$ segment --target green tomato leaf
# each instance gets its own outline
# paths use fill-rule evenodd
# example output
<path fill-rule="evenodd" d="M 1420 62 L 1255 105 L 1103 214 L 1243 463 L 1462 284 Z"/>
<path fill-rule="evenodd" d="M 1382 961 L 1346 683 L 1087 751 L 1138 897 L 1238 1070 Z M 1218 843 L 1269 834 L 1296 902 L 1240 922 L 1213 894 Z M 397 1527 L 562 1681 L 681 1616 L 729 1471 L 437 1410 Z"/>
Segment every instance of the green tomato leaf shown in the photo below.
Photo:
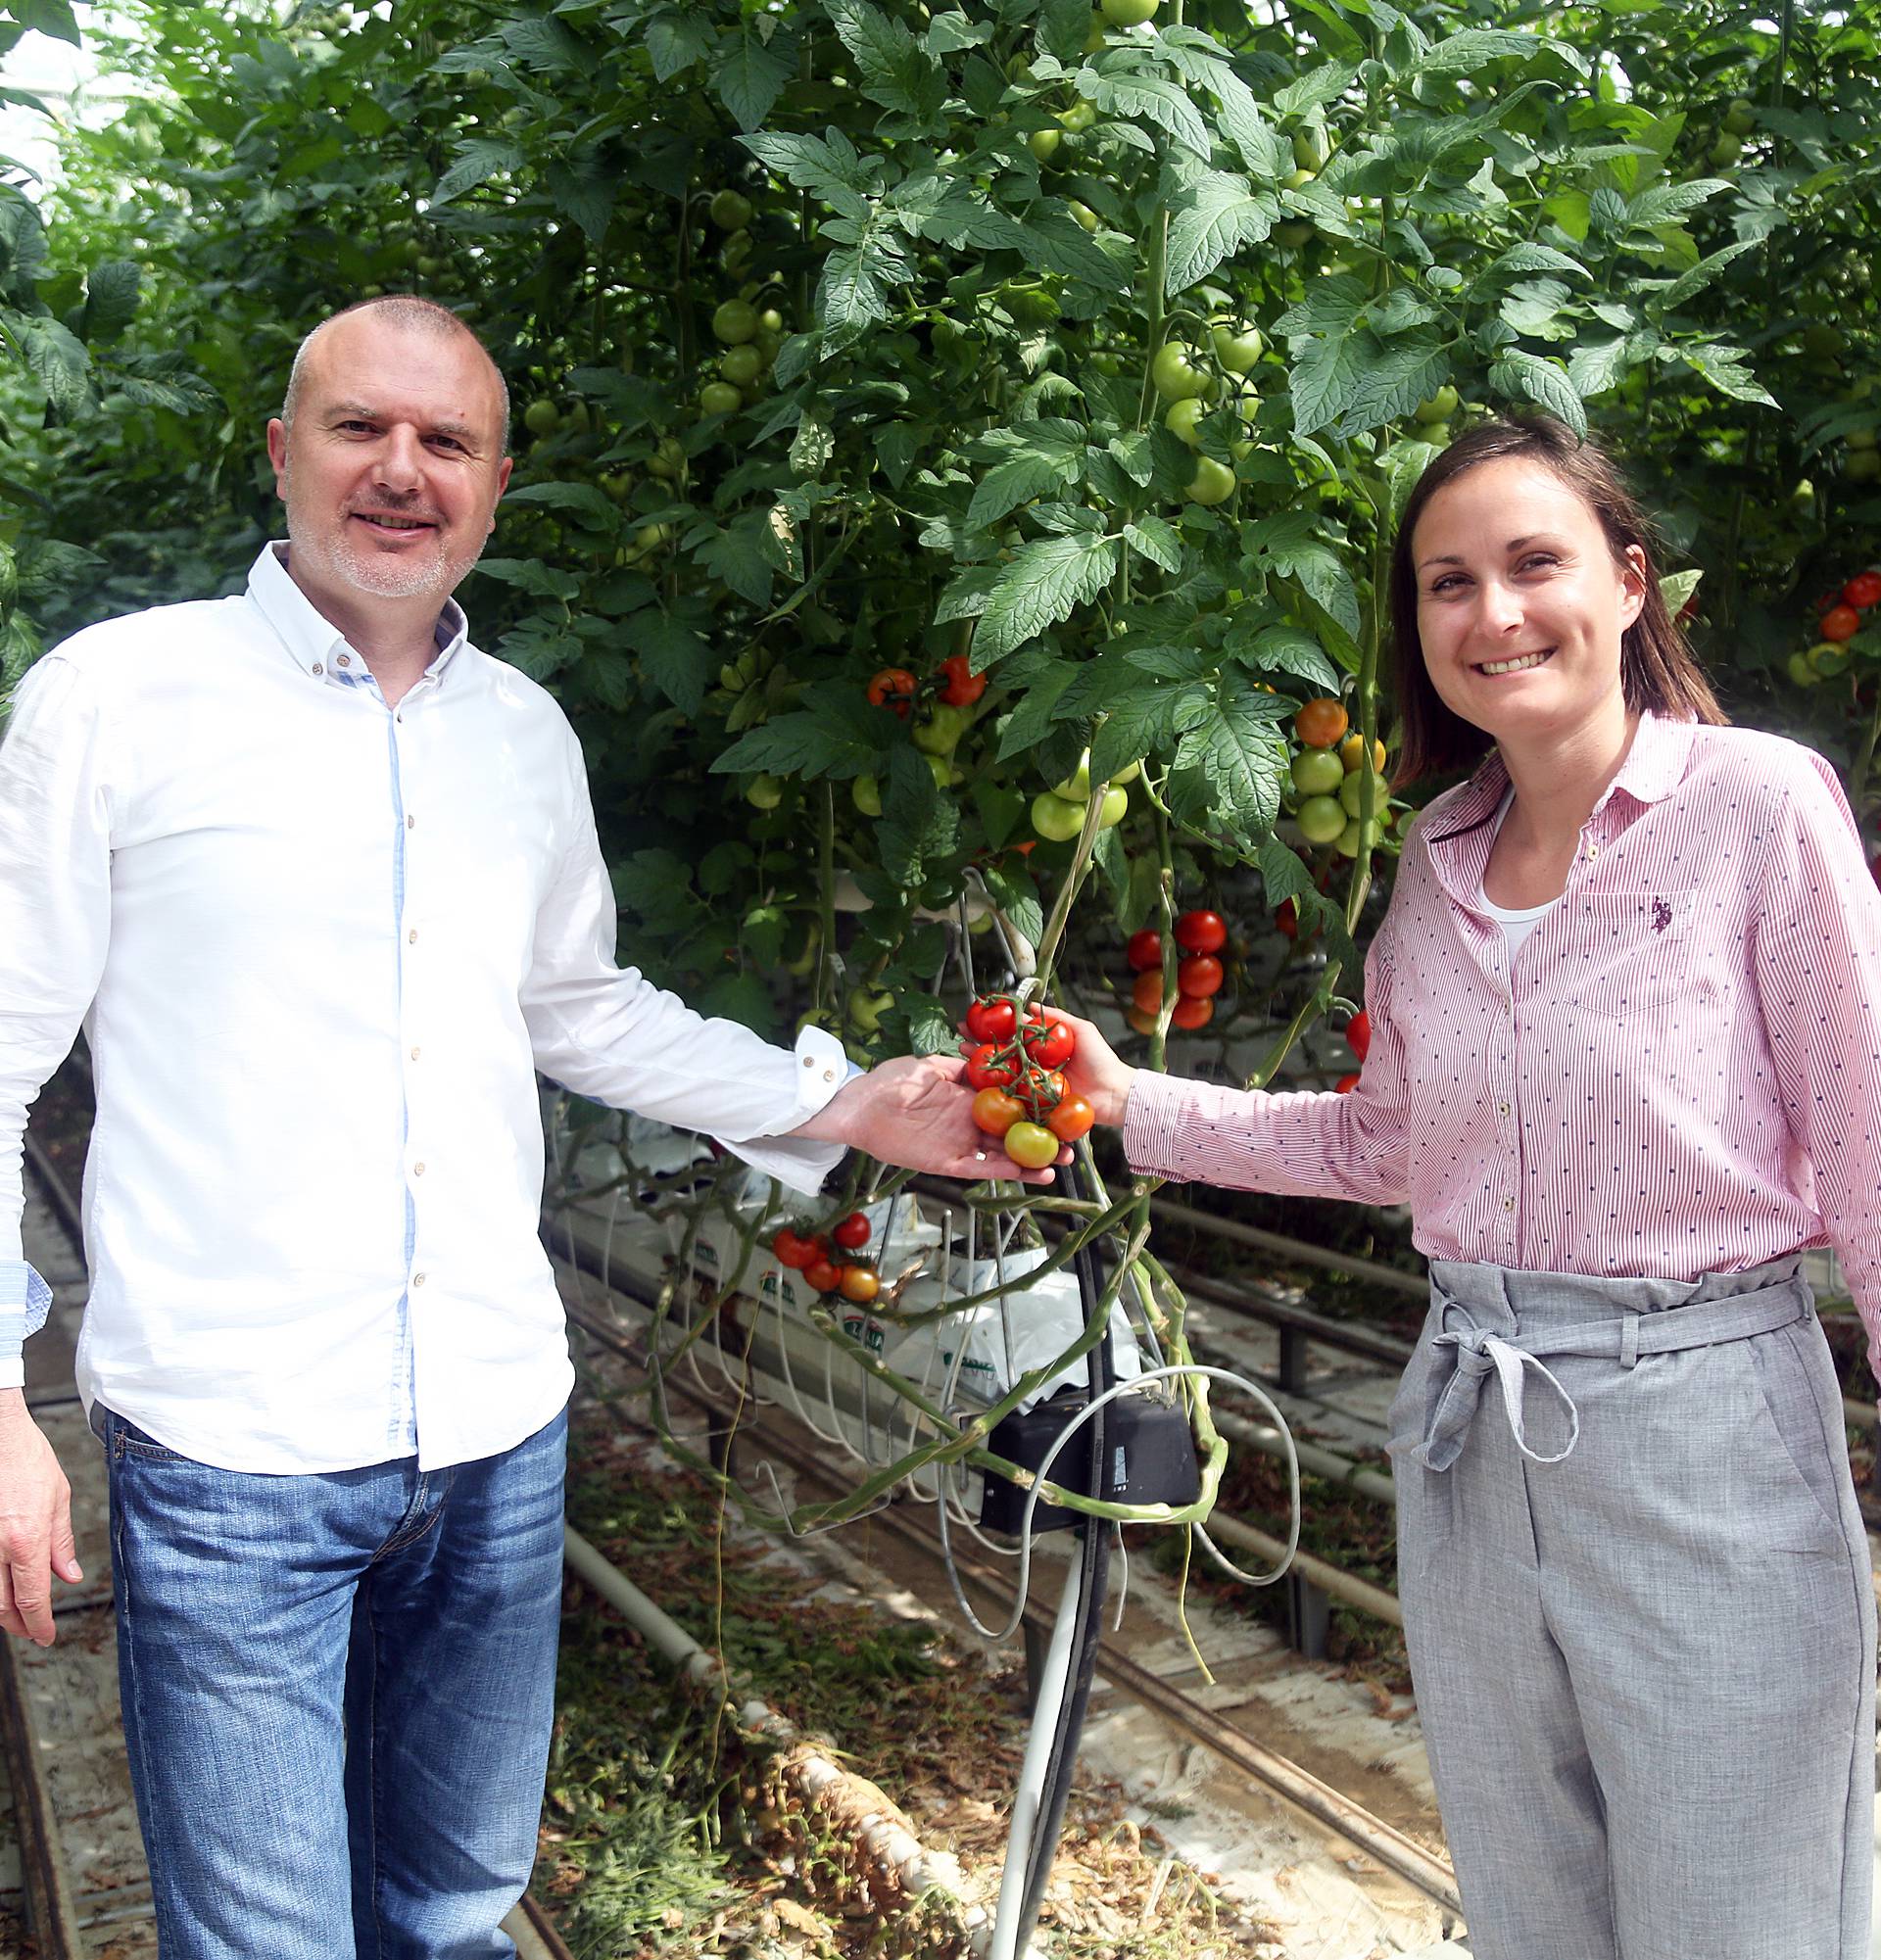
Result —
<path fill-rule="evenodd" d="M 1087 532 L 1037 540 L 1020 548 L 1010 564 L 1001 567 L 982 616 L 976 642 L 977 656 L 987 663 L 1010 651 L 1096 598 L 1115 574 L 1118 558 L 1117 541 Z"/>
<path fill-rule="evenodd" d="M 1180 84 L 1147 73 L 1105 73 L 1086 64 L 1074 78 L 1078 90 L 1109 117 L 1139 120 L 1154 124 L 1203 160 L 1210 155 L 1211 144 L 1207 125 Z"/>
<path fill-rule="evenodd" d="M 444 205 L 496 176 L 521 169 L 525 161 L 524 153 L 518 144 L 501 139 L 475 138 L 459 144 L 455 160 L 439 178 L 430 195 L 430 205 L 434 208 Z"/>
<path fill-rule="evenodd" d="M 900 112 L 914 125 L 898 133 L 919 134 L 930 128 L 946 96 L 945 77 L 940 67 L 900 21 L 892 19 L 864 0 L 824 0 L 824 10 L 856 65 L 863 92 L 884 107 Z"/>
<path fill-rule="evenodd" d="M 1777 406 L 1781 405 L 1757 380 L 1748 363 L 1749 358 L 1743 349 L 1721 345 L 1681 345 L 1676 350 L 1691 366 L 1721 393 L 1734 399 Z"/>
<path fill-rule="evenodd" d="M 504 557 L 484 557 L 473 567 L 476 572 L 513 586 L 536 597 L 568 600 L 574 598 L 581 590 L 581 581 L 577 576 L 535 559 L 519 559 Z"/>
<path fill-rule="evenodd" d="M 550 481 L 512 487 L 505 493 L 505 504 L 537 504 L 575 511 L 599 528 L 611 529 L 618 520 L 617 508 L 594 484 L 569 481 Z"/>
<path fill-rule="evenodd" d="M 801 706 L 749 731 L 710 763 L 712 774 L 766 773 L 813 778 L 826 775 L 839 780 L 879 773 L 882 767 L 882 715 L 852 683 L 831 682 L 804 689 Z M 904 752 L 928 775 L 925 761 L 911 748 Z"/>
<path fill-rule="evenodd" d="M 748 25 L 741 33 L 730 37 L 730 49 L 718 62 L 713 79 L 718 95 L 743 131 L 759 128 L 796 72 L 796 34 L 781 30 L 767 43 Z"/>
<path fill-rule="evenodd" d="M 1110 701 L 1091 741 L 1090 777 L 1093 783 L 1108 779 L 1110 775 L 1141 757 L 1172 752 L 1180 737 L 1203 723 L 1213 711 L 1209 688 L 1197 680 L 1181 684 L 1140 687 Z"/>
<path fill-rule="evenodd" d="M 131 321 L 137 310 L 142 270 L 135 262 L 115 259 L 93 266 L 86 277 L 86 297 L 82 315 L 81 338 L 94 345 L 114 341 Z"/>
<path fill-rule="evenodd" d="M 1245 178 L 1208 170 L 1184 191 L 1174 209 L 1169 231 L 1166 292 L 1173 296 L 1200 282 L 1234 254 L 1267 238 L 1280 215 L 1278 204 L 1268 191 L 1255 191 Z"/>
<path fill-rule="evenodd" d="M 1182 562 L 1182 549 L 1180 538 L 1172 525 L 1157 517 L 1145 515 L 1126 525 L 1123 536 L 1133 548 L 1169 573 L 1180 573 Z"/>
<path fill-rule="evenodd" d="M 957 1054 L 959 1037 L 952 1017 L 944 1004 L 933 995 L 918 990 L 901 993 L 897 1002 L 907 1023 L 909 1052 L 917 1056 Z"/>
<path fill-rule="evenodd" d="M 1528 399 L 1567 423 L 1576 435 L 1585 438 L 1588 425 L 1582 401 L 1568 373 L 1552 362 L 1518 349 L 1507 349 L 1497 359 L 1490 372 L 1491 384 L 1506 396 Z"/>
<path fill-rule="evenodd" d="M 996 432 L 974 446 L 977 453 L 1004 457 L 980 479 L 967 511 L 967 524 L 975 529 L 991 526 L 1023 503 L 1077 483 L 1083 472 L 1086 433 L 1081 425 L 1061 418 L 1044 418 Z"/>
<path fill-rule="evenodd" d="M 1042 938 L 1045 924 L 1042 904 L 1031 875 L 1021 862 L 1007 860 L 999 864 L 983 867 L 981 874 L 989 894 L 1010 923 L 1023 936 L 1035 945 Z"/>
<path fill-rule="evenodd" d="M 631 614 L 618 628 L 623 644 L 639 654 L 642 675 L 689 718 L 697 715 L 717 659 L 706 640 L 690 626 L 662 609 L 648 607 Z"/>
<path fill-rule="evenodd" d="M 1043 669 L 1028 688 L 1008 717 L 1001 732 L 996 757 L 1001 762 L 1030 751 L 1045 739 L 1054 721 L 1057 702 L 1072 681 L 1075 670 L 1070 662 L 1057 662 Z"/>

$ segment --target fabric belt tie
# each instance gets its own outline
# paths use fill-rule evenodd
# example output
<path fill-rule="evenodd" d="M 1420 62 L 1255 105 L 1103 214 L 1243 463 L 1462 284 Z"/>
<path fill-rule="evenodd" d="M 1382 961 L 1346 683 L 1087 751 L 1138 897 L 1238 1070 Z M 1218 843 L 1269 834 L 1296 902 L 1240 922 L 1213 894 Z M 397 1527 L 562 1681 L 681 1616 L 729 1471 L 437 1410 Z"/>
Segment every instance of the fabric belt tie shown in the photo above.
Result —
<path fill-rule="evenodd" d="M 1773 1332 L 1812 1314 L 1812 1298 L 1800 1280 L 1791 1280 L 1736 1296 L 1652 1313 L 1626 1307 L 1621 1316 L 1539 1330 L 1531 1340 L 1512 1339 L 1479 1326 L 1466 1305 L 1440 1293 L 1443 1328 L 1430 1345 L 1451 1355 L 1453 1363 L 1413 1459 L 1432 1471 L 1447 1471 L 1460 1457 L 1479 1403 L 1484 1382 L 1493 1370 L 1501 1387 L 1504 1409 L 1518 1450 L 1536 1463 L 1555 1464 L 1570 1454 L 1578 1438 L 1579 1415 L 1572 1400 L 1541 1359 L 1566 1355 L 1612 1359 L 1630 1369 L 1639 1357 L 1721 1344 Z M 1568 1441 L 1555 1456 L 1540 1455 L 1526 1443 L 1523 1405 L 1527 1375 L 1551 1392 L 1568 1421 Z"/>

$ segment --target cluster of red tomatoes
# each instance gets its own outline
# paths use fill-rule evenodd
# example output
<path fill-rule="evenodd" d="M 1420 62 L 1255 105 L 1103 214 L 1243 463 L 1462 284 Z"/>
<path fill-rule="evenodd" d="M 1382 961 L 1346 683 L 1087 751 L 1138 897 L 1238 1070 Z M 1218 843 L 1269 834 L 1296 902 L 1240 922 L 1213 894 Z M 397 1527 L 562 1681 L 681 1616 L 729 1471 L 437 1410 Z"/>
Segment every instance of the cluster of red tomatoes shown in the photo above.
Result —
<path fill-rule="evenodd" d="M 1786 665 L 1791 678 L 1800 686 L 1811 686 L 1824 679 L 1831 679 L 1848 669 L 1851 656 L 1846 645 L 1862 627 L 1862 614 L 1881 601 L 1881 571 L 1869 569 L 1856 574 L 1837 590 L 1827 593 L 1818 600 L 1817 641 L 1805 652 L 1792 653 Z"/>
<path fill-rule="evenodd" d="M 771 1242 L 771 1252 L 781 1267 L 801 1271 L 806 1282 L 820 1294 L 840 1293 L 846 1300 L 860 1305 L 874 1301 L 881 1289 L 877 1269 L 869 1263 L 844 1259 L 842 1255 L 860 1251 L 872 1236 L 868 1218 L 860 1211 L 851 1213 L 826 1233 L 801 1234 L 789 1225 L 779 1230 Z"/>
<path fill-rule="evenodd" d="M 1368 1014 L 1362 1010 L 1349 1020 L 1343 1031 L 1349 1046 L 1362 1066 L 1369 1053 L 1371 1038 L 1371 1028 Z M 1348 1093 L 1359 1085 L 1360 1073 L 1354 1072 L 1341 1076 L 1335 1083 L 1335 1089 L 1341 1093 Z"/>
<path fill-rule="evenodd" d="M 1225 922 L 1214 911 L 1192 910 L 1182 914 L 1173 925 L 1174 938 L 1184 955 L 1177 967 L 1177 999 L 1170 1016 L 1173 1027 L 1191 1031 L 1205 1026 L 1213 1016 L 1215 995 L 1223 985 L 1224 968 L 1217 955 L 1228 939 Z M 1132 990 L 1133 1004 L 1127 1015 L 1131 1026 L 1140 1034 L 1154 1033 L 1165 999 L 1163 975 L 1164 951 L 1161 934 L 1147 927 L 1130 937 L 1125 955 L 1135 977 Z"/>
<path fill-rule="evenodd" d="M 938 673 L 928 683 L 939 702 L 954 708 L 971 706 L 985 694 L 988 685 L 987 675 L 972 673 L 968 656 L 957 653 L 943 660 Z M 888 707 L 905 721 L 923 689 L 912 672 L 897 668 L 886 668 L 877 672 L 868 683 L 867 697 L 871 704 Z"/>
<path fill-rule="evenodd" d="M 1076 1050 L 1075 1033 L 1065 1021 L 1049 1019 L 1036 1003 L 1022 1012 L 1011 996 L 986 994 L 971 1004 L 963 1025 L 967 1079 L 976 1092 L 972 1108 L 973 1120 L 982 1132 L 1001 1140 L 1011 1161 L 1025 1168 L 1037 1169 L 1054 1163 L 1062 1145 L 1084 1136 L 1092 1126 L 1095 1113 L 1087 1099 L 1070 1089 L 1061 1071 Z"/>

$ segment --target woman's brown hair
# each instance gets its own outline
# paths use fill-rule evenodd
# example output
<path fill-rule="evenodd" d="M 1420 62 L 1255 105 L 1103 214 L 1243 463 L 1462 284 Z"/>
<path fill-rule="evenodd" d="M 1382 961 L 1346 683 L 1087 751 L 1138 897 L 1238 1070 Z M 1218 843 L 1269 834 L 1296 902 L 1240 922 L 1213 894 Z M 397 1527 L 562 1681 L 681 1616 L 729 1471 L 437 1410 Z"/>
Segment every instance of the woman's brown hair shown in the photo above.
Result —
<path fill-rule="evenodd" d="M 1429 463 L 1408 502 L 1393 544 L 1389 593 L 1400 748 L 1393 780 L 1396 786 L 1471 767 L 1493 745 L 1491 736 L 1455 714 L 1438 696 L 1426 671 L 1417 624 L 1418 587 L 1412 545 L 1419 520 L 1432 496 L 1475 466 L 1509 457 L 1531 460 L 1550 470 L 1583 501 L 1598 518 L 1616 564 L 1625 565 L 1630 549 L 1640 550 L 1646 566 L 1644 607 L 1621 638 L 1621 676 L 1626 708 L 1718 726 L 1727 721 L 1660 590 L 1652 527 L 1608 453 L 1549 414 L 1536 413 L 1493 418 L 1465 432 Z"/>

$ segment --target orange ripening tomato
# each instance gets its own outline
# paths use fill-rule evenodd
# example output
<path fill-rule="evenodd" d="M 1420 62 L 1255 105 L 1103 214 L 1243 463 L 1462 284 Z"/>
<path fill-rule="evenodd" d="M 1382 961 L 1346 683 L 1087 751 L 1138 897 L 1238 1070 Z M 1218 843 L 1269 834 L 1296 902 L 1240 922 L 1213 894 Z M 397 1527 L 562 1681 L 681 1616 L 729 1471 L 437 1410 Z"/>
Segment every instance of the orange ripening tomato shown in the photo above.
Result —
<path fill-rule="evenodd" d="M 1163 998 L 1163 979 L 1160 968 L 1139 973 L 1132 989 L 1133 1005 L 1140 1012 L 1154 1014 L 1160 1009 Z"/>
<path fill-rule="evenodd" d="M 1086 1134 L 1094 1123 L 1094 1111 L 1087 1099 L 1080 1095 L 1067 1095 L 1046 1119 L 1046 1125 L 1061 1141 L 1072 1142 Z"/>
<path fill-rule="evenodd" d="M 1347 732 L 1349 722 L 1346 710 L 1338 700 L 1328 697 L 1319 697 L 1305 702 L 1295 719 L 1295 734 L 1305 746 L 1327 749 L 1338 742 Z"/>
<path fill-rule="evenodd" d="M 1859 610 L 1864 610 L 1881 600 L 1881 572 L 1869 570 L 1856 575 L 1843 588 L 1841 598 L 1843 602 Z"/>
<path fill-rule="evenodd" d="M 1179 1000 L 1172 1013 L 1172 1025 L 1191 1032 L 1206 1025 L 1214 1012 L 1214 999 L 1206 997 L 1185 997 Z"/>
<path fill-rule="evenodd" d="M 1840 643 L 1852 638 L 1860 627 L 1859 615 L 1853 605 L 1842 603 L 1831 608 L 1818 622 L 1818 630 L 1823 640 Z"/>
<path fill-rule="evenodd" d="M 988 690 L 987 675 L 972 673 L 967 655 L 956 654 L 941 662 L 940 673 L 943 680 L 940 697 L 947 705 L 968 706 L 978 701 Z"/>
<path fill-rule="evenodd" d="M 866 1304 L 876 1300 L 880 1290 L 879 1274 L 871 1267 L 861 1265 L 849 1265 L 842 1268 L 840 1276 L 840 1289 L 844 1299 L 857 1304 Z"/>
<path fill-rule="evenodd" d="M 1146 1013 L 1133 1006 L 1127 1013 L 1126 1019 L 1133 1029 L 1140 1035 L 1147 1036 L 1154 1034 L 1157 1028 L 1159 1018 L 1156 1013 Z"/>
<path fill-rule="evenodd" d="M 972 1107 L 973 1121 L 982 1131 L 991 1136 L 1001 1136 L 1025 1115 L 1024 1107 L 1017 1098 L 1001 1087 L 989 1086 L 976 1093 Z"/>

